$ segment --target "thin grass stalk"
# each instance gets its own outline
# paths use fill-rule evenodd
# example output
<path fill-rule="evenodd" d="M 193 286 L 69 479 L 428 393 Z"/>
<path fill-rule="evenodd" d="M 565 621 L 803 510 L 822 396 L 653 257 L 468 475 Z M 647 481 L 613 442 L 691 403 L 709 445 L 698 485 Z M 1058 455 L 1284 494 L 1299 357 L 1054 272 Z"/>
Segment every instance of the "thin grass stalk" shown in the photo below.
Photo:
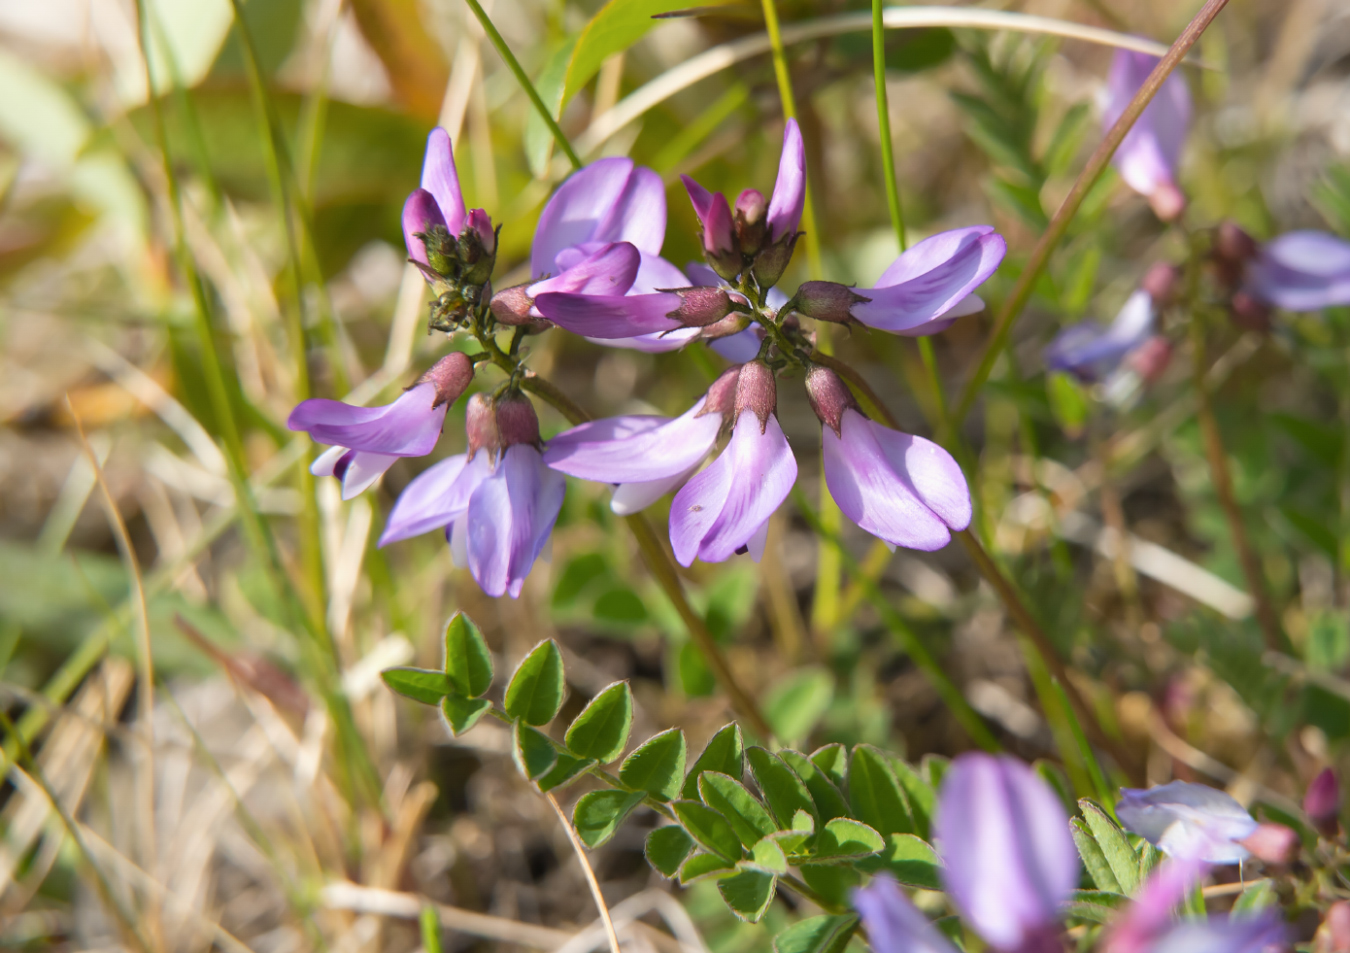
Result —
<path fill-rule="evenodd" d="M 585 848 L 570 820 L 563 811 L 551 792 L 545 792 L 544 796 L 556 814 L 577 856 L 605 929 L 606 936 L 612 953 L 623 953 L 621 948 L 613 922 L 598 881 L 586 853 Z"/>
<path fill-rule="evenodd" d="M 465 0 L 499 54 L 526 93 L 534 107 L 551 132 L 557 145 L 566 155 L 574 170 L 580 169 L 584 165 L 565 134 L 491 19 L 478 0 Z"/>
<path fill-rule="evenodd" d="M 1013 324 L 1021 314 L 1053 252 L 1088 193 L 1105 170 L 1122 141 L 1169 76 L 1186 56 L 1205 30 L 1227 4 L 1228 0 L 1206 0 L 1205 4 L 1159 62 L 1090 158 L 1034 248 L 1027 263 L 998 314 L 994 326 L 976 369 L 963 390 L 952 418 L 957 425 L 967 417 L 1005 345 Z"/>

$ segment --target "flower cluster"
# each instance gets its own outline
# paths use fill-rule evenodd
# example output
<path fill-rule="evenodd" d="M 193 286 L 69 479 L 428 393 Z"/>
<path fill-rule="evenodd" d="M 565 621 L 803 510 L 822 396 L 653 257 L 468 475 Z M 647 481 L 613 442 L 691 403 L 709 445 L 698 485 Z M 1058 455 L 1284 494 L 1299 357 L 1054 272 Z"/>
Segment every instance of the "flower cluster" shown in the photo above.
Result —
<path fill-rule="evenodd" d="M 988 225 L 936 234 L 900 255 L 870 288 L 807 280 L 790 298 L 777 287 L 792 261 L 805 202 L 806 172 L 802 137 L 795 121 L 788 121 L 773 192 L 745 189 L 733 203 L 686 177 L 684 184 L 699 221 L 705 261 L 679 268 L 660 256 L 666 229 L 665 193 L 658 175 L 623 158 L 604 158 L 574 173 L 550 198 L 540 216 L 531 251 L 529 281 L 496 291 L 491 285 L 499 233 L 482 209 L 466 210 L 448 136 L 438 128 L 429 137 L 421 184 L 405 203 L 403 225 L 409 256 L 433 288 L 430 329 L 471 335 L 483 350 L 446 356 L 388 407 L 361 408 L 326 400 L 308 400 L 294 410 L 288 424 L 333 447 L 317 459 L 312 472 L 342 478 L 344 498 L 366 490 L 400 456 L 425 456 L 438 442 L 447 407 L 468 390 L 479 366 L 496 365 L 507 375 L 504 384 L 471 396 L 466 409 L 467 451 L 436 463 L 413 480 L 395 503 L 380 545 L 436 529 L 444 530 L 457 565 L 466 566 L 487 594 L 517 596 L 535 560 L 544 552 L 565 493 L 562 474 L 614 485 L 613 512 L 631 515 L 674 491 L 668 531 L 675 556 L 682 565 L 763 552 L 769 519 L 797 481 L 797 461 L 777 417 L 778 378 L 785 372 L 799 372 L 821 424 L 825 482 L 844 514 L 892 547 L 940 549 L 972 519 L 966 477 L 950 454 L 929 440 L 893 430 L 869 418 L 839 375 L 814 350 L 814 335 L 801 319 L 865 326 L 908 336 L 933 334 L 984 306 L 974 292 L 999 266 L 1007 245 Z M 660 352 L 705 342 L 731 363 L 692 407 L 680 417 L 625 416 L 583 423 L 543 443 L 520 347 L 524 338 L 555 326 L 608 346 Z"/>

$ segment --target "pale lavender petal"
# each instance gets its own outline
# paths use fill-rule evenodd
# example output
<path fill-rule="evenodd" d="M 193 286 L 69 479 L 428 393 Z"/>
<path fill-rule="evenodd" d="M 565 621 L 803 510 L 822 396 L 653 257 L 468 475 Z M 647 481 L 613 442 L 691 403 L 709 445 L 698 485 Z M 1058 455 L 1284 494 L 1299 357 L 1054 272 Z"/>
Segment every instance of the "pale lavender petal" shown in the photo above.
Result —
<path fill-rule="evenodd" d="M 691 287 L 691 282 L 678 267 L 658 255 L 642 252 L 639 267 L 628 294 L 648 294 L 664 290 Z M 722 283 L 714 278 L 713 287 Z"/>
<path fill-rule="evenodd" d="M 722 424 L 721 414 L 699 414 L 706 399 L 702 399 L 677 419 L 629 416 L 603 419 L 582 424 L 551 439 L 543 455 L 546 464 L 556 470 L 583 479 L 609 483 L 644 483 L 681 474 L 698 465 L 713 448 Z"/>
<path fill-rule="evenodd" d="M 713 287 L 717 286 L 730 287 L 716 273 L 711 267 L 702 262 L 690 261 L 685 267 L 684 272 L 689 278 L 693 286 L 708 286 Z"/>
<path fill-rule="evenodd" d="M 679 349 L 697 338 L 702 329 L 696 327 L 682 328 L 669 332 L 663 332 L 623 338 L 587 338 L 590 342 L 603 346 L 614 348 L 631 349 L 646 353 L 663 353 Z"/>
<path fill-rule="evenodd" d="M 352 452 L 347 448 L 339 446 L 333 446 L 321 453 L 311 464 L 310 471 L 313 475 L 326 477 L 337 476 L 339 467 L 345 470 L 347 464 L 339 462 L 344 455 Z"/>
<path fill-rule="evenodd" d="M 411 387 L 392 404 L 375 408 L 356 407 L 338 401 L 315 399 L 304 401 L 293 410 L 288 420 L 289 429 L 308 431 L 317 442 L 343 446 L 356 450 L 400 456 L 422 456 L 434 449 L 441 431 L 448 404 L 432 408 L 436 395 L 435 384 L 428 382 Z"/>
<path fill-rule="evenodd" d="M 450 525 L 465 509 L 472 492 L 493 470 L 487 453 L 480 451 L 471 462 L 465 454 L 455 455 L 432 465 L 412 480 L 400 495 L 391 511 L 379 542 L 381 546 Z"/>
<path fill-rule="evenodd" d="M 770 517 L 790 492 L 797 475 L 797 464 L 776 417 L 770 415 L 763 433 L 754 411 L 743 410 L 735 425 L 731 440 L 719 458 L 684 485 L 672 503 L 670 522 L 671 541 L 678 562 L 688 567 L 696 557 L 706 562 L 722 562 L 748 543 L 761 524 Z"/>
<path fill-rule="evenodd" d="M 396 455 L 391 455 L 363 452 L 355 452 L 351 460 L 347 465 L 342 476 L 342 500 L 350 500 L 361 494 L 372 485 L 400 458 Z"/>
<path fill-rule="evenodd" d="M 930 333 L 941 328 L 930 324 L 961 303 L 997 269 L 1006 251 L 1006 241 L 990 226 L 976 226 L 941 233 L 924 240 L 902 254 L 882 276 L 874 289 L 857 289 L 859 294 L 872 300 L 854 305 L 850 313 L 864 324 L 886 331 Z"/>
<path fill-rule="evenodd" d="M 1326 233 L 1305 230 L 1285 234 L 1264 245 L 1257 259 L 1249 268 L 1248 287 L 1258 299 L 1291 311 L 1311 311 L 1330 306 L 1350 304 L 1350 242 Z"/>
<path fill-rule="evenodd" d="M 454 161 L 451 141 L 445 129 L 436 126 L 428 137 L 420 186 L 433 196 L 441 211 L 446 227 L 452 236 L 458 236 L 463 230 L 467 213 Z"/>
<path fill-rule="evenodd" d="M 765 520 L 754 532 L 747 541 L 746 548 L 752 560 L 757 563 L 761 561 L 766 547 L 769 527 L 769 521 Z"/>
<path fill-rule="evenodd" d="M 630 241 L 641 250 L 654 254 L 659 253 L 665 227 L 664 192 L 657 177 L 653 186 L 651 170 L 637 169 L 629 158 L 614 157 L 595 161 L 569 177 L 550 199 L 541 213 L 531 252 L 532 275 L 541 276 L 559 271 L 555 261 L 559 253 L 573 246 L 591 242 Z M 653 246 L 653 234 L 660 234 Z M 631 221 L 646 216 L 647 221 Z"/>
<path fill-rule="evenodd" d="M 470 498 L 468 509 L 467 546 L 469 570 L 486 594 L 496 597 L 509 593 L 513 598 L 518 596 L 524 581 L 548 538 L 561 507 L 565 486 L 564 478 L 544 466 L 537 449 L 518 443 L 506 449 L 496 471 L 479 485 Z"/>
<path fill-rule="evenodd" d="M 767 216 L 771 242 L 779 240 L 786 234 L 797 230 L 803 213 L 806 187 L 806 178 L 803 140 L 796 119 L 789 119 L 786 126 L 778 173 L 769 205 Z"/>
<path fill-rule="evenodd" d="M 710 341 L 709 346 L 723 358 L 733 363 L 744 363 L 753 359 L 759 352 L 762 342 L 759 329 L 753 326 L 734 334 Z"/>
<path fill-rule="evenodd" d="M 455 568 L 465 569 L 469 568 L 467 548 L 468 530 L 468 520 L 467 509 L 464 509 L 445 530 L 447 541 L 450 547 L 452 562 Z"/>
<path fill-rule="evenodd" d="M 410 257 L 421 264 L 428 264 L 425 245 L 422 239 L 415 237 L 419 233 L 425 233 L 434 225 L 446 226 L 446 222 L 432 194 L 424 189 L 419 188 L 411 193 L 405 203 L 402 214 L 402 226 L 407 250 Z"/>
<path fill-rule="evenodd" d="M 617 486 L 611 500 L 611 510 L 617 515 L 624 516 L 631 515 L 645 508 L 679 487 L 699 468 L 697 463 L 688 469 L 665 478 L 644 482 L 624 483 Z"/>
<path fill-rule="evenodd" d="M 949 896 L 970 924 L 996 950 L 1012 950 L 1058 921 L 1059 908 L 1077 886 L 1079 863 L 1064 809 L 1056 793 L 1028 767 L 1011 757 L 972 753 L 959 756 L 948 769 L 940 791 L 935 823 L 935 837 L 943 863 L 942 877 Z"/>
<path fill-rule="evenodd" d="M 640 267 L 641 255 L 636 247 L 625 242 L 596 245 L 595 250 L 579 258 L 562 272 L 533 284 L 526 291 L 531 298 L 548 293 L 567 293 L 589 295 L 622 295 L 631 287 Z"/>
<path fill-rule="evenodd" d="M 535 297 L 535 307 L 542 315 L 561 327 L 580 335 L 592 338 L 622 339 L 680 329 L 680 322 L 666 316 L 680 307 L 682 299 L 676 294 L 608 295 L 580 293 L 544 293 Z"/>
<path fill-rule="evenodd" d="M 1093 322 L 1083 322 L 1062 330 L 1045 350 L 1046 365 L 1051 369 L 1071 371 L 1085 380 L 1100 380 L 1116 368 L 1127 355 L 1145 342 L 1152 334 L 1156 316 L 1156 309 L 1152 296 L 1141 288 L 1130 296 L 1110 326 L 1105 329 Z"/>
<path fill-rule="evenodd" d="M 1149 949 L 1149 953 L 1270 953 L 1275 950 L 1285 950 L 1290 940 L 1289 930 L 1276 907 L 1248 915 L 1211 916 L 1200 922 L 1179 922 Z"/>
<path fill-rule="evenodd" d="M 1161 186 L 1174 186 L 1191 117 L 1191 100 L 1185 81 L 1180 72 L 1174 72 L 1166 81 L 1122 142 L 1112 160 L 1128 184 L 1143 195 L 1150 196 Z M 1157 57 L 1133 51 L 1118 51 L 1113 60 L 1107 83 L 1107 92 L 1103 117 L 1104 127 L 1109 130 L 1123 113 L 1132 99 L 1159 61 Z"/>
<path fill-rule="evenodd" d="M 1239 843 L 1257 829 L 1257 823 L 1237 801 L 1225 792 L 1209 786 L 1180 781 L 1173 782 L 1146 790 L 1121 789 L 1122 799 L 1117 806 L 1117 815 L 1125 828 L 1143 837 L 1171 856 L 1219 864 L 1236 863 L 1250 855 Z"/>
<path fill-rule="evenodd" d="M 681 179 L 685 187 L 696 214 L 701 224 L 705 224 L 714 204 L 714 194 L 702 186 L 688 175 L 681 175 Z"/>
<path fill-rule="evenodd" d="M 861 916 L 870 947 L 877 953 L 956 953 L 955 948 L 913 904 L 890 876 L 884 874 L 874 878 L 868 886 L 852 891 L 852 904 Z"/>

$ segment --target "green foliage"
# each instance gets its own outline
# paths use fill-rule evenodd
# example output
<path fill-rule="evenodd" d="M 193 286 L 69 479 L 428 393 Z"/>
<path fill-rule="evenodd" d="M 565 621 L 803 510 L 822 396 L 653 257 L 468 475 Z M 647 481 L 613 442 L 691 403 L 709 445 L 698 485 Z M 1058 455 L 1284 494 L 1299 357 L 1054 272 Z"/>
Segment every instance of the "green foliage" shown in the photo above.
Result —
<path fill-rule="evenodd" d="M 834 696 L 834 678 L 830 672 L 822 668 L 807 667 L 794 671 L 770 690 L 764 704 L 764 713 L 775 736 L 784 742 L 791 743 L 808 735 L 828 709 Z"/>
<path fill-rule="evenodd" d="M 819 826 L 815 805 L 804 783 L 779 757 L 760 747 L 753 746 L 746 750 L 746 757 L 753 775 L 781 829 L 790 829 L 798 811 L 809 813 Z"/>
<path fill-rule="evenodd" d="M 1087 826 L 1100 849 L 1122 893 L 1133 896 L 1139 887 L 1139 856 L 1125 834 L 1110 816 L 1093 800 L 1085 798 L 1080 800 L 1079 805 Z"/>
<path fill-rule="evenodd" d="M 686 752 L 686 743 L 683 733 L 677 729 L 669 729 L 649 739 L 632 752 L 621 764 L 619 772 L 620 781 L 633 789 L 642 790 L 663 801 L 670 800 L 678 795 L 683 781 Z"/>
<path fill-rule="evenodd" d="M 740 918 L 751 923 L 758 922 L 763 916 L 773 899 L 777 881 L 773 874 L 753 869 L 744 869 L 719 881 L 718 888 L 729 908 Z"/>
<path fill-rule="evenodd" d="M 609 789 L 587 793 L 578 801 L 573 813 L 573 823 L 579 836 L 588 847 L 596 848 L 610 839 L 623 821 L 644 799 L 643 792 L 626 792 L 621 790 Z"/>
<path fill-rule="evenodd" d="M 576 718 L 568 729 L 565 738 L 565 746 L 579 756 L 603 763 L 611 762 L 621 754 L 627 742 L 632 723 L 633 705 L 631 690 L 626 682 L 617 682 L 601 691 Z"/>
<path fill-rule="evenodd" d="M 740 777 L 743 771 L 743 742 L 739 726 L 733 723 L 725 726 L 712 736 L 690 770 L 681 791 L 681 797 L 691 800 L 699 798 L 698 779 L 703 771 L 717 771 L 732 777 Z"/>
<path fill-rule="evenodd" d="M 469 730 L 492 708 L 491 702 L 486 699 L 469 699 L 449 693 L 441 701 L 441 709 L 453 734 L 457 736 Z"/>
<path fill-rule="evenodd" d="M 546 724 L 555 717 L 562 705 L 564 690 L 564 674 L 562 657 L 557 645 L 551 640 L 546 640 L 533 649 L 520 664 L 510 681 L 505 692 L 504 707 L 509 716 L 537 726 Z"/>
<path fill-rule="evenodd" d="M 776 829 L 775 822 L 763 805 L 738 781 L 726 775 L 716 772 L 704 772 L 699 779 L 699 790 L 703 802 L 726 818 L 744 848 L 753 848 L 761 839 L 774 833 Z"/>
<path fill-rule="evenodd" d="M 841 953 L 857 928 L 859 920 L 855 914 L 841 915 L 824 915 L 807 918 L 799 921 L 774 938 L 774 953 Z"/>
<path fill-rule="evenodd" d="M 387 686 L 400 694 L 425 704 L 436 705 L 445 697 L 454 693 L 455 687 L 451 677 L 445 673 L 413 668 L 396 668 L 383 671 L 382 677 Z"/>
<path fill-rule="evenodd" d="M 869 745 L 859 745 L 854 748 L 850 761 L 848 779 L 850 805 L 854 816 L 862 820 L 884 835 L 896 833 L 913 833 L 915 829 L 908 803 L 888 757 L 884 753 Z"/>
<path fill-rule="evenodd" d="M 648 836 L 645 844 L 644 855 L 653 868 L 667 878 L 673 878 L 694 847 L 694 841 L 682 827 L 674 824 L 654 829 Z"/>
<path fill-rule="evenodd" d="M 462 612 L 458 612 L 450 619 L 445 632 L 445 671 L 451 680 L 457 693 L 468 698 L 477 698 L 483 695 L 491 685 L 494 673 L 491 655 L 480 631 L 470 618 Z"/>

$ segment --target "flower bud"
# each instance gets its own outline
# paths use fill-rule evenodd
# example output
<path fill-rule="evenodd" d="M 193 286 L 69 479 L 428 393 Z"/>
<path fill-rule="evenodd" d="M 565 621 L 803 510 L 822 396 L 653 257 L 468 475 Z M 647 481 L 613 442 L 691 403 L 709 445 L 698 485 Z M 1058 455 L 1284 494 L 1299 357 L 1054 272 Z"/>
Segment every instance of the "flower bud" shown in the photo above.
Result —
<path fill-rule="evenodd" d="M 747 256 L 754 257 L 759 253 L 767 236 L 767 224 L 766 215 L 768 204 L 763 194 L 754 189 L 746 189 L 737 198 L 735 213 L 736 230 L 742 252 Z"/>
<path fill-rule="evenodd" d="M 490 278 L 495 262 L 496 236 L 487 213 L 480 209 L 474 209 L 469 214 L 467 223 L 457 242 L 458 255 L 463 263 L 462 282 L 471 285 L 482 285 Z"/>
<path fill-rule="evenodd" d="M 529 398 L 517 391 L 509 391 L 496 401 L 496 424 L 503 448 L 519 444 L 536 445 L 540 444 L 540 433 L 537 415 Z"/>
<path fill-rule="evenodd" d="M 778 241 L 760 251 L 753 266 L 753 275 L 761 288 L 771 287 L 778 282 L 791 260 L 797 239 L 801 233 L 789 232 Z"/>
<path fill-rule="evenodd" d="M 436 399 L 432 405 L 433 409 L 447 403 L 453 403 L 467 388 L 474 378 L 474 366 L 469 356 L 461 352 L 452 352 L 440 360 L 421 376 L 415 385 L 430 382 L 434 384 L 436 389 Z"/>
<path fill-rule="evenodd" d="M 424 232 L 415 233 L 414 237 L 422 239 L 425 248 L 428 266 L 440 276 L 452 276 L 457 270 L 458 250 L 454 239 L 443 225 L 437 224 L 432 226 Z"/>
<path fill-rule="evenodd" d="M 1155 214 L 1161 221 L 1170 222 L 1179 217 L 1186 207 L 1186 199 L 1184 194 L 1173 182 L 1165 182 L 1158 185 L 1148 197 L 1149 203 Z"/>
<path fill-rule="evenodd" d="M 1333 769 L 1329 767 L 1319 773 L 1308 787 L 1303 803 L 1303 809 L 1317 830 L 1327 837 L 1335 837 L 1339 829 L 1340 802 L 1341 798 L 1338 780 Z"/>
<path fill-rule="evenodd" d="M 1292 829 L 1284 825 L 1272 823 L 1261 823 L 1253 833 L 1239 843 L 1264 863 L 1279 866 L 1286 866 L 1297 858 L 1300 842 L 1298 834 Z"/>
<path fill-rule="evenodd" d="M 846 409 L 858 410 L 858 406 L 847 386 L 835 372 L 821 365 L 813 365 L 807 372 L 805 384 L 810 404 L 818 419 L 842 438 L 842 415 Z"/>
<path fill-rule="evenodd" d="M 531 325 L 545 319 L 536 318 L 530 314 L 534 300 L 527 294 L 528 283 L 507 288 L 495 293 L 490 300 L 490 309 L 494 317 L 499 323 L 510 326 Z"/>
<path fill-rule="evenodd" d="M 713 413 L 717 413 L 725 417 L 734 410 L 738 382 L 742 365 L 734 365 L 722 373 L 712 384 L 706 393 L 704 405 L 697 416 Z"/>
<path fill-rule="evenodd" d="M 723 194 L 715 193 L 707 214 L 702 223 L 705 258 L 716 273 L 725 280 L 732 281 L 738 276 L 742 268 L 741 249 L 736 237 L 731 211 Z"/>
<path fill-rule="evenodd" d="M 1180 271 L 1176 266 L 1163 262 L 1158 262 L 1151 266 L 1142 279 L 1141 286 L 1152 298 L 1156 306 L 1161 307 L 1168 305 L 1174 300 L 1177 285 L 1180 279 Z"/>
<path fill-rule="evenodd" d="M 750 318 L 745 314 L 738 312 L 732 312 L 719 321 L 702 328 L 698 338 L 705 340 L 714 340 L 741 332 L 751 325 Z"/>
<path fill-rule="evenodd" d="M 680 306 L 666 315 L 670 318 L 679 321 L 684 327 L 706 327 L 720 321 L 733 311 L 732 300 L 726 291 L 719 287 L 696 287 L 677 289 L 657 289 L 663 292 L 677 294 L 681 300 Z"/>
<path fill-rule="evenodd" d="M 1216 257 L 1235 263 L 1243 263 L 1255 257 L 1258 252 L 1258 245 L 1252 237 L 1231 220 L 1225 220 L 1216 228 L 1213 246 L 1213 252 Z"/>
<path fill-rule="evenodd" d="M 776 384 L 774 372 L 765 364 L 757 360 L 746 363 L 741 368 L 738 377 L 735 396 L 734 417 L 738 421 L 743 411 L 748 409 L 754 412 L 761 424 L 761 433 L 766 431 L 768 418 L 776 412 Z"/>
<path fill-rule="evenodd" d="M 479 450 L 486 449 L 493 459 L 502 445 L 495 411 L 490 398 L 480 393 L 476 393 L 470 397 L 466 405 L 465 427 L 467 440 L 467 456 L 471 460 Z"/>
<path fill-rule="evenodd" d="M 1314 939 L 1313 950 L 1317 953 L 1350 953 L 1350 901 L 1341 901 L 1331 905 L 1327 911 Z"/>
<path fill-rule="evenodd" d="M 1260 333 L 1268 333 L 1271 326 L 1271 309 L 1246 291 L 1237 291 L 1230 300 L 1230 313 L 1234 324 L 1243 329 Z"/>
<path fill-rule="evenodd" d="M 823 321 L 845 324 L 853 320 L 850 311 L 852 305 L 872 300 L 854 292 L 851 288 L 834 282 L 822 281 L 807 281 L 800 286 L 792 304 L 792 309 L 804 316 Z"/>
<path fill-rule="evenodd" d="M 1139 376 L 1145 383 L 1152 383 L 1159 378 L 1170 362 L 1173 350 L 1170 341 L 1159 335 L 1154 335 L 1126 356 L 1125 364 Z"/>

